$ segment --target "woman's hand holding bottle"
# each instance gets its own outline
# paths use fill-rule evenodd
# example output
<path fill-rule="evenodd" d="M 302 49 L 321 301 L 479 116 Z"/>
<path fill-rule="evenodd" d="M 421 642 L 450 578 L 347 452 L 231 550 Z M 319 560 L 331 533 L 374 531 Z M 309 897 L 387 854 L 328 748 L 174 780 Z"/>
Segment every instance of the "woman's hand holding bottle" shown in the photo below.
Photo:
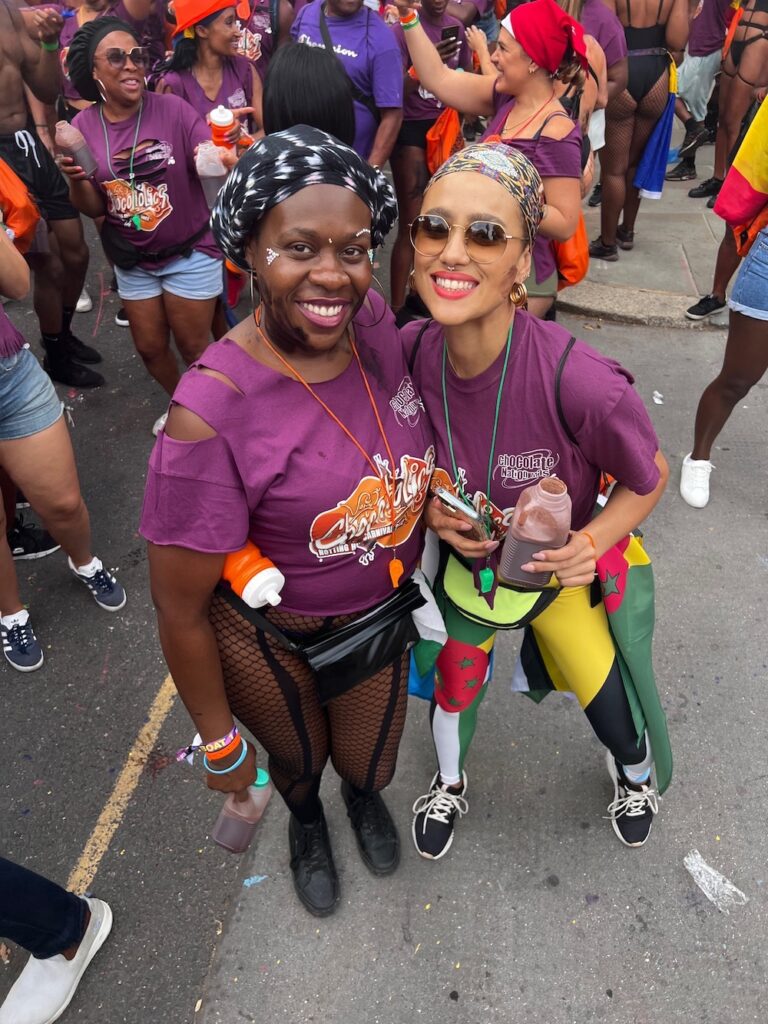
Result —
<path fill-rule="evenodd" d="M 233 753 L 209 762 L 213 769 L 224 774 L 215 774 L 211 771 L 206 771 L 206 781 L 209 789 L 226 793 L 234 793 L 244 791 L 255 782 L 257 772 L 255 748 L 243 738 L 241 743 L 247 746 L 246 756 L 242 762 L 237 768 L 230 772 L 224 771 L 229 767 L 237 762 L 242 755 L 242 744 Z"/>
<path fill-rule="evenodd" d="M 457 517 L 445 512 L 438 498 L 434 498 L 425 506 L 424 519 L 425 525 L 436 533 L 441 539 L 447 543 L 466 559 L 473 560 L 487 556 L 499 547 L 499 542 L 494 540 L 480 541 L 471 539 L 466 535 L 472 528 L 470 524 Z"/>

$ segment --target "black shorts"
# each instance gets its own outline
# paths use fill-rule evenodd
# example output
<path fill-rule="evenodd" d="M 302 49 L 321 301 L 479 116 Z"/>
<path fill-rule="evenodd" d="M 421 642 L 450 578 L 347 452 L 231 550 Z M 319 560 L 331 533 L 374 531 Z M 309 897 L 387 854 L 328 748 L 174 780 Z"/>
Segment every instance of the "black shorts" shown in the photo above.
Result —
<path fill-rule="evenodd" d="M 33 125 L 29 125 L 24 129 L 12 134 L 0 134 L 0 156 L 15 172 L 27 187 L 39 209 L 42 216 L 46 221 L 76 219 L 80 215 L 70 201 L 68 183 L 37 134 Z"/>
<path fill-rule="evenodd" d="M 435 119 L 425 119 L 421 120 L 413 120 L 403 121 L 396 142 L 396 146 L 414 146 L 422 149 L 426 149 L 426 135 L 428 131 L 435 123 Z"/>

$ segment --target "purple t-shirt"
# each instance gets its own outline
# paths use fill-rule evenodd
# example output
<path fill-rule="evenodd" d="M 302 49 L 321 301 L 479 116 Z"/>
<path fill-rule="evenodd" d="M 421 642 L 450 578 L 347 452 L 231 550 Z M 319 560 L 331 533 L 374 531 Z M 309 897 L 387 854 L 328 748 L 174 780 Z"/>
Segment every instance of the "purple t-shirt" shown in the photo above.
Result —
<path fill-rule="evenodd" d="M 15 326 L 11 323 L 1 302 L 0 305 L 0 358 L 6 358 L 14 355 L 24 347 L 25 343 L 25 339 Z M 4 230 L 1 226 L 0 230 Z"/>
<path fill-rule="evenodd" d="M 187 370 L 174 395 L 174 401 L 194 411 L 218 433 L 200 442 L 180 442 L 161 433 L 151 456 L 140 531 L 152 543 L 220 553 L 240 550 L 249 537 L 286 576 L 281 608 L 301 615 L 335 615 L 363 610 L 391 595 L 392 519 L 390 502 L 371 466 L 319 403 L 297 381 L 259 364 L 230 338 L 207 348 L 198 364 L 223 373 L 239 390 L 194 369 Z M 434 466 L 432 432 L 420 398 L 413 385 L 393 315 L 380 296 L 369 293 L 372 309 L 361 308 L 354 327 L 359 351 L 398 473 L 395 500 L 397 554 L 408 577 L 416 566 L 422 548 L 419 521 Z M 338 378 L 312 386 L 384 473 L 391 472 L 387 452 L 354 358 Z"/>
<path fill-rule="evenodd" d="M 402 64 L 396 39 L 388 26 L 364 5 L 354 16 L 345 18 L 327 17 L 328 30 L 337 56 L 344 66 L 350 79 L 365 96 L 372 98 L 378 108 L 403 108 L 403 83 Z M 319 21 L 322 3 L 316 0 L 303 8 L 296 18 L 291 29 L 292 37 L 298 42 L 317 47 L 324 47 Z M 355 100 L 355 113 L 356 129 L 353 147 L 365 160 L 369 156 L 377 129 L 377 122 L 366 106 Z"/>
<path fill-rule="evenodd" d="M 210 129 L 188 103 L 174 95 L 145 92 L 134 161 L 135 187 L 133 194 L 129 183 L 130 157 L 137 130 L 137 115 L 115 124 L 104 118 L 109 145 L 108 154 L 100 115 L 101 105 L 95 104 L 79 113 L 72 121 L 85 137 L 97 163 L 94 183 L 105 199 L 108 221 L 120 230 L 128 241 L 138 249 L 154 252 L 180 244 L 197 233 L 209 219 L 209 212 L 201 184 L 195 168 L 194 149 L 201 141 L 210 140 Z M 192 248 L 215 258 L 222 257 L 207 229 Z M 132 216 L 137 213 L 140 218 L 139 227 L 134 226 Z"/>
<path fill-rule="evenodd" d="M 688 46 L 688 55 L 701 57 L 707 56 L 721 49 L 723 45 L 729 21 L 728 13 L 731 7 L 731 0 L 700 0 L 695 14 L 690 26 Z"/>
<path fill-rule="evenodd" d="M 660 475 L 654 459 L 659 446 L 656 434 L 628 371 L 579 340 L 571 350 L 562 376 L 560 392 L 565 420 L 578 441 L 576 448 L 563 430 L 556 409 L 555 378 L 558 364 L 571 335 L 563 327 L 517 312 L 492 465 L 491 497 L 494 521 L 503 533 L 523 489 L 546 476 L 555 475 L 566 483 L 573 504 L 572 527 L 579 530 L 592 519 L 599 473 L 604 470 L 638 495 L 648 494 L 656 487 Z M 456 463 L 466 492 L 480 511 L 484 504 L 496 401 L 504 360 L 503 351 L 491 366 L 476 378 L 462 379 L 446 364 L 447 397 Z M 446 429 L 441 379 L 443 330 L 436 322 L 425 330 L 414 364 L 413 375 L 433 427 L 437 452 L 433 485 L 456 490 Z M 423 321 L 413 321 L 401 330 L 406 349 L 410 352 Z"/>
<path fill-rule="evenodd" d="M 472 66 L 471 52 L 467 43 L 464 27 L 459 20 L 445 13 L 436 21 L 429 21 L 422 10 L 421 17 L 421 24 L 431 42 L 438 43 L 445 28 L 459 27 L 460 48 L 447 63 L 447 68 L 469 70 Z M 434 120 L 441 114 L 444 105 L 420 84 L 417 89 L 405 96 L 403 103 L 404 120 Z M 400 49 L 403 70 L 407 71 L 412 63 L 405 38 L 405 31 L 399 22 L 391 27 Z"/>
<path fill-rule="evenodd" d="M 235 56 L 224 59 L 221 86 L 214 101 L 208 97 L 190 69 L 181 72 L 169 71 L 163 75 L 162 81 L 173 94 L 182 98 L 205 120 L 210 111 L 221 105 L 230 109 L 238 109 L 250 106 L 252 95 L 252 83 L 251 62 L 244 56 Z M 247 129 L 247 117 L 242 120 Z"/>
<path fill-rule="evenodd" d="M 117 0 L 96 16 L 99 17 L 115 17 L 125 22 L 134 29 L 141 43 L 149 48 L 152 66 L 165 57 L 165 23 L 160 11 L 160 0 L 154 5 L 154 9 L 147 19 L 139 20 L 132 17 L 121 0 Z M 67 58 L 69 47 L 75 34 L 81 26 L 77 14 L 65 19 L 60 36 L 60 48 L 59 53 L 62 70 L 62 95 L 69 101 L 81 99 L 68 77 Z"/>
<path fill-rule="evenodd" d="M 543 135 L 538 138 L 514 138 L 501 140 L 526 156 L 536 168 L 543 180 L 547 177 L 581 177 L 581 128 L 575 123 L 572 129 L 563 139 L 555 139 Z M 551 241 L 538 234 L 534 243 L 533 264 L 537 283 L 543 282 L 556 271 L 556 263 Z M 489 136 L 499 136 L 515 104 L 515 99 L 501 93 L 494 86 L 494 114 L 481 141 L 485 141 Z"/>
<path fill-rule="evenodd" d="M 256 2 L 253 6 L 250 17 L 243 29 L 240 44 L 241 51 L 246 58 L 254 64 L 263 83 L 271 57 L 275 50 L 277 42 L 272 31 L 270 8 L 269 4 Z"/>
<path fill-rule="evenodd" d="M 580 21 L 586 33 L 594 37 L 604 52 L 608 69 L 627 57 L 627 45 L 623 26 L 617 15 L 601 0 L 585 0 L 582 10 Z"/>

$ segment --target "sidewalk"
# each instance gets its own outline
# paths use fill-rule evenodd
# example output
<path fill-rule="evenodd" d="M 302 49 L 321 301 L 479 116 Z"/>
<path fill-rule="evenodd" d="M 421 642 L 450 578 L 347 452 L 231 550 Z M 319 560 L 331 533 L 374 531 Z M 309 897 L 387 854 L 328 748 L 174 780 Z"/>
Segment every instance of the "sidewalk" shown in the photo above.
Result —
<path fill-rule="evenodd" d="M 688 190 L 712 174 L 714 146 L 700 147 L 696 155 L 697 181 L 666 183 L 661 200 L 643 200 L 635 229 L 635 248 L 629 252 L 619 251 L 618 263 L 591 259 L 587 278 L 577 286 L 561 291 L 558 303 L 558 309 L 598 318 L 661 327 L 727 327 L 727 310 L 704 322 L 687 321 L 683 313 L 699 297 L 710 293 L 717 250 L 724 231 L 724 222 L 706 207 L 706 199 L 688 199 Z M 593 240 L 600 231 L 600 210 L 587 208 L 585 201 L 584 208 L 588 239 Z M 680 145 L 683 130 L 676 124 L 673 145 Z"/>

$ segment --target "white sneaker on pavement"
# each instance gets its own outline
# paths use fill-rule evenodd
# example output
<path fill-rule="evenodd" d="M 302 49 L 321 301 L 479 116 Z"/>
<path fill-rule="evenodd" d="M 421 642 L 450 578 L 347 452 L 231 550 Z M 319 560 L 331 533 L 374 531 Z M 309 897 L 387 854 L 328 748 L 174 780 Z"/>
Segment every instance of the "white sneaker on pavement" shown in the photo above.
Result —
<path fill-rule="evenodd" d="M 704 508 L 708 504 L 710 495 L 709 479 L 712 469 L 716 467 L 708 460 L 693 460 L 689 454 L 683 459 L 680 484 L 680 493 L 686 503 L 693 508 Z"/>
<path fill-rule="evenodd" d="M 91 311 L 93 307 L 93 302 L 86 288 L 84 286 L 75 307 L 77 313 L 85 313 Z"/>
<path fill-rule="evenodd" d="M 87 967 L 106 939 L 111 931 L 113 918 L 111 909 L 107 903 L 95 898 L 86 898 L 91 915 L 88 926 L 73 960 L 67 960 L 61 953 L 45 960 L 31 957 L 11 989 L 0 1009 L 0 1024 L 53 1024 L 63 1013 L 69 1004 Z"/>

